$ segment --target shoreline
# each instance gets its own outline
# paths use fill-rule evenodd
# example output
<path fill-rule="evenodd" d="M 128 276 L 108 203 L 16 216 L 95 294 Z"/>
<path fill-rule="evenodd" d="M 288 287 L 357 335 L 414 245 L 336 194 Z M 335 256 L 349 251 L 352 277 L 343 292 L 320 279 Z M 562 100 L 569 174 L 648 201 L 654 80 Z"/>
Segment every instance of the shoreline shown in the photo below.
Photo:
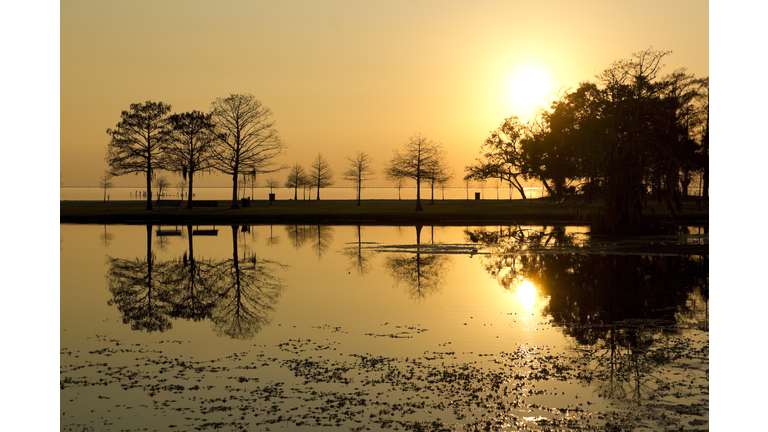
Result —
<path fill-rule="evenodd" d="M 257 225 L 306 223 L 328 225 L 400 225 L 424 224 L 449 226 L 466 225 L 507 224 L 592 225 L 575 198 L 560 205 L 554 198 L 547 197 L 542 199 L 520 200 L 437 200 L 432 204 L 430 200 L 421 200 L 424 211 L 415 212 L 416 200 L 364 200 L 359 207 L 356 200 L 298 200 L 275 201 L 271 204 L 266 200 L 253 200 L 250 207 L 231 209 L 231 200 L 218 200 L 218 207 L 206 207 L 187 210 L 184 203 L 177 208 L 153 206 L 153 211 L 145 210 L 146 201 L 60 201 L 60 223 L 89 224 L 208 224 L 225 225 L 246 224 Z M 660 206 L 648 205 L 644 210 L 644 216 L 661 224 L 709 225 L 709 209 L 700 210 L 690 201 L 684 204 L 681 213 L 674 218 L 662 211 Z"/>

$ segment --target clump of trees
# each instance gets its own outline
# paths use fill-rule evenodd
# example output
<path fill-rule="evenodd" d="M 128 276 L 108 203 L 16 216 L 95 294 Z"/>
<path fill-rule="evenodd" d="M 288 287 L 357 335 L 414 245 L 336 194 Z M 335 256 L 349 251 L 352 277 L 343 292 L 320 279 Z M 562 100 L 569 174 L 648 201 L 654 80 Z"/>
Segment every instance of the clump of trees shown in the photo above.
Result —
<path fill-rule="evenodd" d="M 252 178 L 259 174 L 276 172 L 286 167 L 276 162 L 277 157 L 283 154 L 287 146 L 281 139 L 275 126 L 272 111 L 250 94 L 232 94 L 226 98 L 218 98 L 212 102 L 209 114 L 196 111 L 169 115 L 172 106 L 161 102 L 132 103 L 129 110 L 121 112 L 121 120 L 114 129 L 106 129 L 111 138 L 107 146 L 106 160 L 112 176 L 143 173 L 146 178 L 147 211 L 152 209 L 152 183 L 158 169 L 181 173 L 185 181 L 189 175 L 188 209 L 193 207 L 193 177 L 196 172 L 215 170 L 232 176 L 232 208 L 239 208 L 237 201 L 238 179 L 244 176 Z"/>
<path fill-rule="evenodd" d="M 578 191 L 582 194 L 593 216 L 593 232 L 620 234 L 644 232 L 642 210 L 649 196 L 664 204 L 667 211 L 673 215 L 679 211 L 693 172 L 701 173 L 708 190 L 708 131 L 709 127 L 708 78 L 697 78 L 682 69 L 661 77 L 662 59 L 671 53 L 649 49 L 634 54 L 630 59 L 618 60 L 597 76 L 595 82 L 582 82 L 576 90 L 563 92 L 548 108 L 540 111 L 533 120 L 523 125 L 516 117 L 507 118 L 485 141 L 481 148 L 481 158 L 465 168 L 465 179 L 482 179 L 499 178 L 510 183 L 525 197 L 521 181 L 534 179 L 542 182 L 549 194 L 558 197 Z"/>

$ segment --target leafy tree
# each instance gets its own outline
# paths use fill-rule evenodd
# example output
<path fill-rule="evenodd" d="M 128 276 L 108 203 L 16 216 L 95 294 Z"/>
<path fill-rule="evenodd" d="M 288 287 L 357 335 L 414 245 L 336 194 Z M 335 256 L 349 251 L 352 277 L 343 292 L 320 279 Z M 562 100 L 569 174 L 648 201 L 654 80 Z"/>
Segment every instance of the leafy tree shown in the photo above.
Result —
<path fill-rule="evenodd" d="M 347 157 L 349 167 L 342 175 L 344 180 L 353 182 L 355 185 L 357 193 L 357 206 L 361 206 L 361 191 L 363 182 L 369 180 L 373 179 L 374 172 L 371 166 L 372 160 L 368 154 L 363 151 L 357 151 L 354 157 Z"/>
<path fill-rule="evenodd" d="M 312 163 L 310 172 L 308 176 L 312 183 L 317 189 L 317 194 L 316 199 L 320 200 L 320 188 L 328 187 L 334 184 L 333 177 L 333 172 L 327 161 L 319 152 L 317 158 Z"/>
<path fill-rule="evenodd" d="M 417 194 L 415 211 L 423 211 L 421 204 L 420 188 L 422 180 L 432 176 L 440 169 L 439 160 L 442 149 L 440 144 L 428 139 L 424 136 L 418 133 L 409 138 L 404 147 L 402 152 L 395 150 L 393 156 L 387 163 L 384 170 L 386 178 L 391 181 L 395 181 L 398 179 L 411 179 L 416 181 L 416 186 Z"/>
<path fill-rule="evenodd" d="M 162 162 L 160 157 L 170 137 L 170 130 L 166 116 L 172 107 L 162 102 L 148 101 L 142 104 L 138 103 L 131 104 L 129 110 L 122 111 L 121 120 L 114 129 L 107 129 L 107 133 L 112 138 L 107 146 L 106 161 L 113 175 L 117 176 L 131 173 L 135 174 L 142 173 L 146 176 L 146 210 L 152 210 L 152 181 L 156 170 L 162 168 Z"/>
<path fill-rule="evenodd" d="M 164 153 L 164 166 L 169 170 L 182 173 L 182 178 L 186 181 L 189 177 L 187 209 L 193 209 L 193 177 L 196 172 L 209 170 L 211 166 L 211 153 L 215 142 L 214 127 L 211 113 L 207 114 L 197 111 L 192 111 L 179 114 L 173 114 L 168 119 L 172 134 Z"/>
<path fill-rule="evenodd" d="M 250 94 L 232 94 L 224 99 L 218 98 L 211 103 L 211 110 L 217 139 L 212 151 L 212 166 L 225 174 L 232 175 L 233 182 L 232 197 L 232 208 L 237 209 L 238 176 L 242 173 L 273 173 L 286 167 L 278 164 L 275 159 L 282 154 L 287 147 L 280 138 L 273 119 L 272 111 Z"/>
<path fill-rule="evenodd" d="M 500 127 L 491 132 L 491 136 L 484 141 L 480 150 L 482 157 L 477 159 L 474 164 L 465 167 L 466 174 L 464 178 L 467 182 L 471 180 L 482 181 L 489 179 L 500 179 L 508 182 L 517 189 L 523 199 L 526 199 L 525 191 L 522 182 L 526 175 L 526 167 L 523 155 L 521 150 L 522 140 L 526 132 L 525 125 L 520 122 L 517 116 L 513 116 L 504 120 Z"/>
<path fill-rule="evenodd" d="M 113 186 L 111 179 L 113 176 L 110 172 L 106 171 L 102 176 L 99 181 L 99 188 L 103 188 L 104 192 L 103 201 L 106 202 L 107 194 L 107 190 Z"/>
<path fill-rule="evenodd" d="M 291 167 L 289 172 L 288 177 L 285 183 L 285 187 L 290 188 L 294 188 L 294 202 L 297 198 L 298 188 L 303 187 L 308 180 L 304 171 L 303 167 L 297 163 Z"/>

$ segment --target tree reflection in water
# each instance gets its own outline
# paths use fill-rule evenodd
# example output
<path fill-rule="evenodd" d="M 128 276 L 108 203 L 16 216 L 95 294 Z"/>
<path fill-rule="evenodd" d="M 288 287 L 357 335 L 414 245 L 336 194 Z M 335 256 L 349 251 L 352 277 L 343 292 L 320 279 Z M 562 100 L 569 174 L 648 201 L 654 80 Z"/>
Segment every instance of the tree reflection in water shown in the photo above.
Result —
<path fill-rule="evenodd" d="M 211 319 L 218 334 L 238 339 L 247 339 L 252 337 L 271 321 L 271 315 L 284 287 L 282 279 L 276 277 L 273 272 L 288 267 L 278 262 L 258 258 L 255 253 L 244 252 L 242 257 L 238 256 L 237 226 L 232 226 L 233 254 L 231 259 L 216 261 L 200 261 L 195 259 L 192 227 L 187 227 L 189 249 L 180 259 L 158 262 L 152 250 L 152 226 L 147 224 L 147 254 L 145 258 L 130 260 L 109 257 L 108 287 L 114 298 L 107 303 L 111 306 L 116 305 L 123 316 L 123 322 L 130 325 L 133 330 L 164 331 L 173 327 L 169 318 L 182 318 L 195 321 Z"/>
<path fill-rule="evenodd" d="M 238 256 L 237 226 L 232 226 L 233 252 L 232 259 L 222 261 L 217 263 L 212 273 L 215 283 L 215 290 L 218 296 L 211 318 L 217 333 L 236 339 L 249 339 L 271 322 L 274 306 L 284 289 L 283 280 L 273 275 L 276 270 L 288 267 L 276 261 L 260 259 L 253 253 L 245 253 L 242 258 Z"/>
<path fill-rule="evenodd" d="M 385 272 L 396 280 L 394 285 L 398 286 L 403 283 L 410 298 L 416 301 L 423 299 L 441 290 L 448 272 L 451 262 L 449 255 L 438 253 L 433 249 L 426 254 L 422 252 L 421 241 L 422 226 L 416 226 L 416 237 L 415 254 L 398 253 L 387 256 L 384 261 Z"/>
<path fill-rule="evenodd" d="M 132 330 L 163 331 L 172 328 L 171 321 L 167 318 L 172 307 L 164 299 L 165 281 L 169 267 L 167 263 L 157 263 L 156 258 L 152 250 L 152 225 L 146 225 L 147 249 L 146 256 L 142 259 L 138 257 L 132 260 L 108 257 L 109 269 L 107 275 L 108 288 L 114 297 L 107 302 L 109 306 L 115 305 L 122 314 L 123 324 L 131 324 Z"/>
<path fill-rule="evenodd" d="M 543 313 L 551 316 L 552 324 L 574 339 L 573 361 L 580 369 L 579 377 L 588 382 L 596 382 L 601 396 L 635 402 L 662 397 L 665 381 L 657 376 L 663 366 L 684 356 L 690 359 L 690 340 L 681 336 L 681 318 L 686 319 L 687 326 L 696 321 L 695 328 L 708 331 L 708 256 L 684 255 L 602 254 L 599 250 L 586 253 L 559 253 L 549 245 L 569 245 L 574 240 L 561 231 L 522 234 L 519 226 L 496 231 L 478 230 L 464 232 L 471 242 L 483 244 L 489 253 L 481 258 L 484 269 L 505 289 L 511 289 L 518 281 L 525 280 L 534 284 L 540 296 L 548 299 Z M 708 362 L 708 347 L 701 346 L 701 359 Z"/>
<path fill-rule="evenodd" d="M 371 252 L 363 248 L 363 243 L 361 237 L 361 226 L 356 226 L 357 236 L 357 243 L 348 243 L 356 246 L 347 246 L 341 253 L 349 260 L 350 264 L 347 270 L 350 274 L 354 270 L 357 276 L 363 276 L 370 272 L 372 264 L 371 262 L 372 254 Z"/>

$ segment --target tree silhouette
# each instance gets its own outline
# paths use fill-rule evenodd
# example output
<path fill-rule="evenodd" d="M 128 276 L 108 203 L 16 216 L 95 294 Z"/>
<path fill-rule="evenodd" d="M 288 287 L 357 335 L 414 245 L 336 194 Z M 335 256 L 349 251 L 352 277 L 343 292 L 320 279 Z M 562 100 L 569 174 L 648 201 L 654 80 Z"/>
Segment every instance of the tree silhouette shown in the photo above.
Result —
<path fill-rule="evenodd" d="M 294 188 L 294 201 L 297 201 L 297 196 L 298 188 L 303 186 L 307 181 L 306 175 L 303 168 L 298 163 L 293 165 L 290 169 L 285 185 L 286 188 Z"/>
<path fill-rule="evenodd" d="M 194 174 L 200 171 L 208 171 L 211 167 L 211 154 L 215 140 L 214 127 L 211 113 L 207 114 L 197 111 L 192 111 L 179 114 L 173 114 L 168 119 L 172 134 L 164 154 L 166 169 L 176 172 L 180 172 L 185 182 L 189 177 L 188 186 L 188 196 L 187 209 L 193 209 L 193 182 Z"/>
<path fill-rule="evenodd" d="M 361 206 L 361 192 L 363 182 L 373 179 L 374 172 L 371 166 L 372 161 L 369 155 L 363 151 L 358 151 L 354 157 L 347 157 L 349 167 L 342 175 L 344 180 L 354 182 L 356 189 L 357 206 Z"/>
<path fill-rule="evenodd" d="M 334 184 L 333 177 L 333 172 L 327 161 L 319 152 L 317 158 L 312 161 L 311 165 L 311 169 L 308 175 L 308 177 L 313 185 L 317 188 L 316 200 L 320 200 L 320 188 L 328 187 Z"/>
<path fill-rule="evenodd" d="M 112 174 L 117 176 L 132 173 L 136 174 L 143 173 L 146 178 L 146 210 L 152 210 L 152 196 L 151 189 L 155 170 L 162 168 L 160 157 L 170 136 L 170 130 L 166 117 L 172 106 L 159 102 L 148 101 L 143 104 L 134 103 L 130 105 L 130 109 L 121 112 L 121 121 L 117 124 L 115 129 L 106 129 L 111 138 L 107 148 L 106 161 L 110 168 Z"/>
<path fill-rule="evenodd" d="M 278 270 L 288 267 L 276 261 L 261 259 L 254 254 L 250 254 L 240 257 L 238 253 L 237 226 L 232 226 L 233 257 L 217 264 L 213 274 L 218 295 L 216 305 L 212 311 L 212 321 L 218 335 L 238 339 L 250 339 L 271 322 L 275 304 L 285 288 L 282 280 L 273 274 Z"/>
<path fill-rule="evenodd" d="M 107 198 L 107 190 L 113 186 L 111 179 L 113 175 L 107 171 L 102 176 L 99 180 L 99 187 L 103 189 L 104 190 L 103 201 L 104 202 L 106 202 Z"/>
<path fill-rule="evenodd" d="M 421 204 L 420 185 L 423 180 L 432 176 L 440 169 L 439 161 L 441 154 L 442 147 L 440 144 L 428 139 L 422 135 L 417 133 L 409 138 L 404 147 L 402 153 L 396 149 L 393 156 L 387 163 L 384 170 L 386 178 L 390 181 L 395 181 L 406 178 L 415 180 L 417 192 L 416 205 L 415 211 L 423 211 Z"/>
<path fill-rule="evenodd" d="M 251 173 L 256 174 L 277 172 L 285 167 L 276 163 L 275 159 L 285 151 L 286 145 L 282 142 L 276 129 L 271 110 L 266 107 L 251 94 L 232 94 L 224 99 L 218 98 L 212 102 L 211 109 L 217 140 L 212 152 L 212 164 L 215 169 L 232 176 L 233 187 L 232 192 L 232 208 L 237 209 L 238 176 L 242 173 Z"/>
<path fill-rule="evenodd" d="M 523 155 L 521 151 L 521 143 L 525 133 L 525 126 L 519 120 L 517 116 L 513 116 L 504 120 L 497 130 L 491 132 L 491 136 L 485 140 L 481 147 L 482 157 L 476 160 L 475 164 L 464 167 L 466 174 L 464 178 L 468 186 L 470 180 L 483 181 L 489 179 L 500 179 L 515 187 L 521 195 L 522 199 L 526 199 L 525 191 L 522 182 L 526 175 L 526 167 Z"/>

